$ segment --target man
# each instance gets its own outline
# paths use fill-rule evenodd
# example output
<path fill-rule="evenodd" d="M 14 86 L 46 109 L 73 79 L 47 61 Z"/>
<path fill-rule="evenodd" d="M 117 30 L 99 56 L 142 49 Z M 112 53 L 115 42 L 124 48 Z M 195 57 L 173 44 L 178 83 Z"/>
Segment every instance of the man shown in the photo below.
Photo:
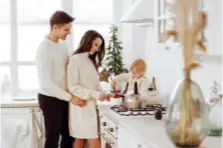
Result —
<path fill-rule="evenodd" d="M 60 39 L 65 40 L 68 34 L 70 34 L 72 25 L 74 18 L 62 11 L 57 11 L 50 17 L 50 33 L 44 39 L 39 46 L 37 53 L 36 59 L 37 69 L 39 79 L 40 89 L 38 96 L 39 105 L 42 110 L 44 118 L 46 135 L 45 136 L 45 148 L 58 148 L 59 138 L 61 134 L 61 142 L 60 144 L 61 148 L 72 148 L 73 138 L 69 136 L 68 123 L 68 106 L 69 102 L 70 102 L 81 107 L 87 103 L 85 101 L 67 92 L 66 73 L 66 69 L 68 57 L 68 53 L 67 49 L 64 45 L 59 42 Z"/>

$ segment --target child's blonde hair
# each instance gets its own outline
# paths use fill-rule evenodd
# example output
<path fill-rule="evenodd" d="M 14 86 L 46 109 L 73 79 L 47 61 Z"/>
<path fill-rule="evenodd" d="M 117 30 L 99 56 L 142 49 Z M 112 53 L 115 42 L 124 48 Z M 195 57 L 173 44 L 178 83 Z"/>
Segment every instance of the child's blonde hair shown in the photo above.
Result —
<path fill-rule="evenodd" d="M 130 68 L 131 72 L 135 72 L 133 73 L 137 72 L 135 73 L 145 74 L 146 70 L 146 63 L 143 59 L 139 58 L 137 59 L 131 64 Z"/>

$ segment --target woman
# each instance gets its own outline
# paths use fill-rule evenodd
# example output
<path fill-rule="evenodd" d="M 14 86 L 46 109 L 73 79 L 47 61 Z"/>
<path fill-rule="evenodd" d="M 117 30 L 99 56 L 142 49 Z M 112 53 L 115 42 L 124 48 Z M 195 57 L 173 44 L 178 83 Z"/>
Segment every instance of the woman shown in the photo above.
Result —
<path fill-rule="evenodd" d="M 70 59 L 68 65 L 67 73 L 68 77 L 68 88 L 69 92 L 87 101 L 86 106 L 82 107 L 70 104 L 69 109 L 69 125 L 70 135 L 75 138 L 75 148 L 84 148 L 84 140 L 87 139 L 89 143 L 90 148 L 100 148 L 100 142 L 98 136 L 98 125 L 96 107 L 96 101 L 98 100 L 102 101 L 110 98 L 112 96 L 103 93 L 100 87 L 100 83 L 98 73 L 98 69 L 101 65 L 103 58 L 105 54 L 105 42 L 102 36 L 97 32 L 93 30 L 88 30 L 84 35 L 81 40 L 79 47 Z"/>

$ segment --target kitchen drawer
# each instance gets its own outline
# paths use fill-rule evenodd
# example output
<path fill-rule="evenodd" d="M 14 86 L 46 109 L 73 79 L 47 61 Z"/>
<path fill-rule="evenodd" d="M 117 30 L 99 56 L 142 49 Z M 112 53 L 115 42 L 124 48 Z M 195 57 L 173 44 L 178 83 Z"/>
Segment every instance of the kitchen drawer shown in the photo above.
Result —
<path fill-rule="evenodd" d="M 123 127 L 119 127 L 118 132 L 118 148 L 127 148 L 125 147 L 132 148 L 152 148 L 150 147 L 149 147 L 145 144 L 139 139 L 124 128 Z"/>

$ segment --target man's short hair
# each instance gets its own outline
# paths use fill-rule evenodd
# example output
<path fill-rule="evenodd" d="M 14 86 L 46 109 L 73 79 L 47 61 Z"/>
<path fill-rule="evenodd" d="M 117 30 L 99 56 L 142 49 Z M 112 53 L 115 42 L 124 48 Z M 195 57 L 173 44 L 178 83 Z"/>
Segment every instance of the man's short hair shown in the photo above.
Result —
<path fill-rule="evenodd" d="M 56 10 L 58 11 L 54 12 L 50 18 L 50 26 L 52 27 L 54 25 L 59 25 L 59 26 L 73 22 L 75 19 L 76 18 L 74 18 L 65 12 L 64 11 Z"/>

